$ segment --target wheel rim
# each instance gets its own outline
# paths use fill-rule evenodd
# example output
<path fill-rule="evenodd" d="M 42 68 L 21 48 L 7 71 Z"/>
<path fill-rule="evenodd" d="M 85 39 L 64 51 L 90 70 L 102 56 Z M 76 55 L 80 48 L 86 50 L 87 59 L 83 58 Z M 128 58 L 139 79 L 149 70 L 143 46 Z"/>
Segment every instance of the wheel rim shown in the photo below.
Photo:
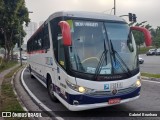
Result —
<path fill-rule="evenodd" d="M 52 98 L 53 96 L 54 98 L 53 86 L 51 83 L 49 86 L 49 92 Z"/>

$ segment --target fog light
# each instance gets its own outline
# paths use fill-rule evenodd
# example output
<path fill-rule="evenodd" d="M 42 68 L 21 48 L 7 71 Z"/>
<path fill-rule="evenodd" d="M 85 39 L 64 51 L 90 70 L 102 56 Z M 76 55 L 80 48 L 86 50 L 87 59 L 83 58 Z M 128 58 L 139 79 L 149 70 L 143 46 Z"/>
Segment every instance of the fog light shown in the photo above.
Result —
<path fill-rule="evenodd" d="M 73 105 L 77 105 L 75 106 L 79 105 L 79 102 L 76 100 L 74 100 L 73 103 Z"/>
<path fill-rule="evenodd" d="M 78 88 L 79 92 L 84 93 L 86 91 L 84 87 L 80 87 Z"/>

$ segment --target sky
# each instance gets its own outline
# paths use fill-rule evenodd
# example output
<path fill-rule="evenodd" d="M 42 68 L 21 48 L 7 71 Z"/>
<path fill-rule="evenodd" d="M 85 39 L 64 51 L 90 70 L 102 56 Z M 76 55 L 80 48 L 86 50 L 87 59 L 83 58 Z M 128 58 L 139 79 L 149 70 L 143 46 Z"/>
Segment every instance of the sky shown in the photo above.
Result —
<path fill-rule="evenodd" d="M 112 9 L 114 5 L 114 0 L 25 0 L 27 9 L 32 12 L 34 13 L 30 13 L 29 16 L 32 22 L 36 22 L 39 23 L 40 21 L 44 21 L 53 13 L 58 11 L 67 10 L 72 11 L 70 10 L 77 11 L 81 11 L 98 12 L 102 13 L 103 12 L 107 14 L 114 14 L 114 10 Z M 127 15 L 129 12 L 132 13 L 136 14 L 137 18 L 137 22 L 141 22 L 146 21 L 154 28 L 157 28 L 155 27 L 160 26 L 160 7 L 159 0 L 116 0 L 116 15 L 118 16 L 123 15 Z M 125 20 L 128 21 L 128 17 L 124 17 Z"/>

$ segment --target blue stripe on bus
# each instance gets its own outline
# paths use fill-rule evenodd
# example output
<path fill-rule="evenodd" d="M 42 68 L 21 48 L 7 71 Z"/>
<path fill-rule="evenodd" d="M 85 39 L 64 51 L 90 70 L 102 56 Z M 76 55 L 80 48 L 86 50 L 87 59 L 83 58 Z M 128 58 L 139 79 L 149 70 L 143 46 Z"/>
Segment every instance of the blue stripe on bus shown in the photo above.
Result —
<path fill-rule="evenodd" d="M 140 89 L 141 88 L 137 88 L 134 92 L 127 94 L 126 94 L 119 96 L 114 96 L 114 95 L 111 97 L 104 96 L 100 97 L 89 96 L 82 94 L 84 95 L 76 95 L 68 94 L 67 92 L 67 99 L 68 97 L 67 102 L 72 105 L 73 105 L 73 101 L 75 100 L 79 102 L 79 105 L 88 104 L 101 103 L 108 102 L 109 99 L 120 98 L 121 100 L 135 97 L 139 95 Z"/>
<path fill-rule="evenodd" d="M 54 88 L 53 91 L 55 92 L 63 99 L 68 103 L 72 105 L 73 105 L 73 101 L 75 100 L 79 102 L 79 105 L 89 104 L 100 103 L 108 102 L 109 99 L 120 98 L 121 100 L 131 98 L 138 96 L 141 88 L 140 87 L 138 88 L 134 91 L 128 94 L 126 94 L 118 96 L 114 95 L 116 96 L 113 95 L 112 97 L 102 96 L 100 97 L 99 95 L 98 97 L 89 95 L 82 94 L 76 95 L 70 94 L 66 92 L 66 96 L 68 97 L 63 96 L 65 95 L 61 93 L 60 87 L 59 87 L 54 84 L 53 83 Z M 46 82 L 45 78 L 37 73 L 36 75 L 45 83 L 46 83 Z M 35 70 L 34 73 L 36 73 Z M 42 79 L 43 77 L 43 81 Z"/>
<path fill-rule="evenodd" d="M 111 97 L 103 96 L 99 97 L 91 96 L 83 94 L 77 95 L 70 94 L 66 92 L 67 99 L 66 97 L 65 99 L 65 96 L 60 92 L 60 88 L 56 86 L 56 91 L 54 92 L 58 93 L 58 95 L 62 98 L 68 103 L 72 105 L 73 105 L 73 101 L 75 100 L 79 102 L 79 105 L 89 104 L 100 103 L 108 102 L 109 99 L 120 98 L 121 100 L 131 98 L 138 96 L 141 88 L 137 88 L 134 92 L 131 93 L 118 96 L 114 96 L 114 95 Z"/>

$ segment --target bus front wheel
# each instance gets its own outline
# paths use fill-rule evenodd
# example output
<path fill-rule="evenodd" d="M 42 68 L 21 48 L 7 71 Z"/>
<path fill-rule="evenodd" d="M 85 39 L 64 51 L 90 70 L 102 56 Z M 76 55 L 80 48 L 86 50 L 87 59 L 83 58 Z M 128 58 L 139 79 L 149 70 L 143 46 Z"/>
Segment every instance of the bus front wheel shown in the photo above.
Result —
<path fill-rule="evenodd" d="M 32 78 L 33 78 L 35 77 L 31 74 L 32 70 L 30 64 L 29 66 L 29 70 L 31 79 Z"/>
<path fill-rule="evenodd" d="M 54 90 L 53 92 L 54 87 L 51 81 L 51 80 L 50 76 L 48 79 L 47 90 L 48 88 L 48 93 L 52 101 L 57 102 L 58 101 L 54 94 Z"/>

